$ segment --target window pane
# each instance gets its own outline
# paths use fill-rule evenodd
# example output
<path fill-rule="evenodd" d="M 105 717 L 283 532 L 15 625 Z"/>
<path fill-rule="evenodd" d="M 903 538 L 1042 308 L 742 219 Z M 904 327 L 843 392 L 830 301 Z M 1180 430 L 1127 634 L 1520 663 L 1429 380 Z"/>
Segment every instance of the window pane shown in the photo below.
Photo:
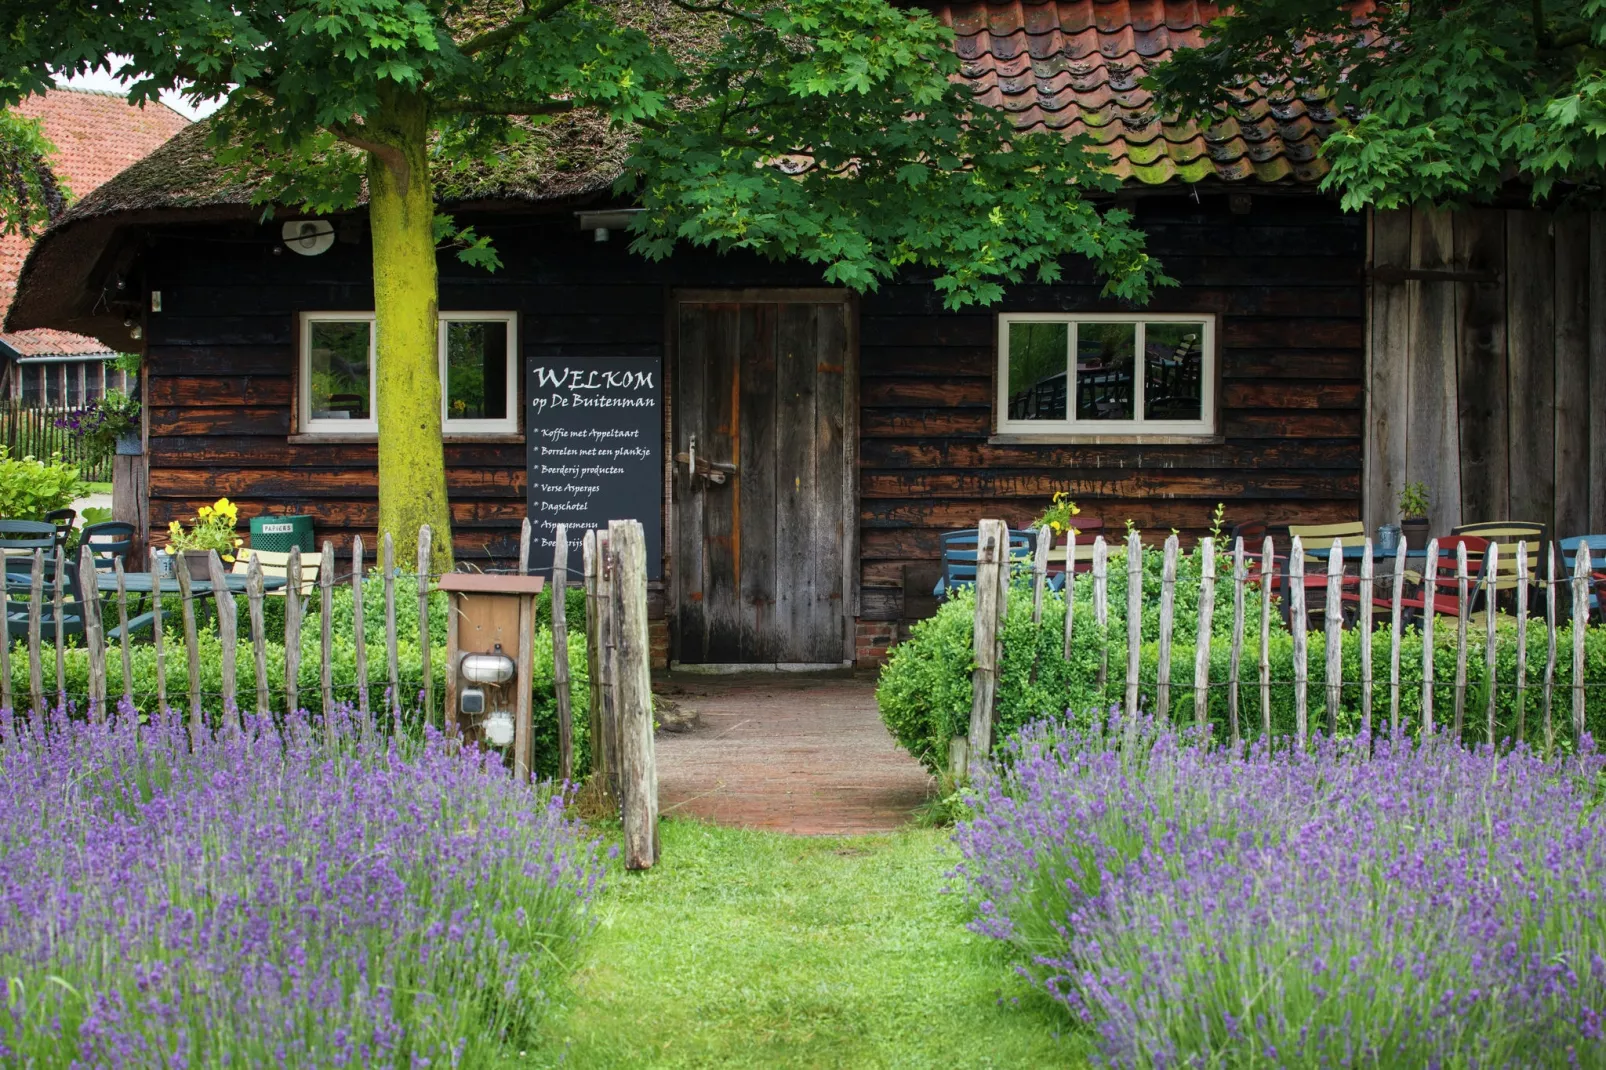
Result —
<path fill-rule="evenodd" d="M 447 322 L 446 399 L 448 420 L 499 420 L 508 418 L 507 365 L 507 347 L 508 325 L 505 321 L 476 321 L 455 320 Z"/>
<path fill-rule="evenodd" d="M 98 400 L 104 395 L 104 379 L 106 374 L 105 365 L 97 363 L 86 365 L 86 401 L 91 402 Z"/>
<path fill-rule="evenodd" d="M 22 399 L 24 403 L 36 406 L 42 404 L 40 368 L 19 364 L 17 368 L 22 384 Z"/>
<path fill-rule="evenodd" d="M 1008 348 L 1008 418 L 1012 420 L 1065 420 L 1067 412 L 1067 375 L 1068 325 L 1064 323 L 1040 322 L 1013 322 L 1009 325 Z"/>
<path fill-rule="evenodd" d="M 84 366 L 80 364 L 69 364 L 64 366 L 67 387 L 68 405 L 75 408 L 82 407 L 84 400 L 83 370 Z"/>
<path fill-rule="evenodd" d="M 1082 322 L 1077 327 L 1077 386 L 1076 415 L 1079 420 L 1134 420 L 1133 392 L 1136 327 L 1134 323 Z"/>
<path fill-rule="evenodd" d="M 316 321 L 310 324 L 309 384 L 310 404 L 309 418 L 313 420 L 367 420 L 371 418 L 370 379 L 369 361 L 371 324 L 367 322 Z"/>
<path fill-rule="evenodd" d="M 1183 323 L 1165 322 L 1145 324 L 1145 418 L 1157 420 L 1197 420 L 1201 419 L 1202 343 L 1205 326 L 1201 323 Z"/>

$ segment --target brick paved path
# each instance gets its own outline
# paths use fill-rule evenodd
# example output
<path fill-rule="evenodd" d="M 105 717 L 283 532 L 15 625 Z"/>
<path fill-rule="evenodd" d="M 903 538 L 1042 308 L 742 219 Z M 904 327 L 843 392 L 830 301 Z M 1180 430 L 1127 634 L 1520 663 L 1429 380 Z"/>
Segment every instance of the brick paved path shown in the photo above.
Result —
<path fill-rule="evenodd" d="M 701 716 L 701 726 L 687 733 L 658 732 L 656 743 L 661 813 L 691 814 L 723 824 L 809 834 L 848 834 L 890 830 L 904 824 L 934 788 L 924 769 L 897 745 L 881 723 L 874 700 L 874 679 L 835 674 L 759 674 L 725 677 L 678 674 L 655 680 L 655 691 Z"/>

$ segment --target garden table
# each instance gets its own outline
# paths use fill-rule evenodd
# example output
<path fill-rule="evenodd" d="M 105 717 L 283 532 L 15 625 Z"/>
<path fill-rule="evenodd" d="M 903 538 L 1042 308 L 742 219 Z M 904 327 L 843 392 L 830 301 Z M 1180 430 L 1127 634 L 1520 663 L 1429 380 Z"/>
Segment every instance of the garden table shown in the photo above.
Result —
<path fill-rule="evenodd" d="M 125 589 L 130 594 L 148 595 L 156 590 L 165 595 L 169 594 L 176 595 L 181 592 L 176 577 L 158 577 L 151 573 L 124 573 Z M 223 577 L 231 594 L 246 594 L 248 576 L 240 574 L 228 573 Z M 114 593 L 118 590 L 115 573 L 100 571 L 97 575 L 97 590 L 102 593 Z M 192 597 L 209 597 L 214 593 L 210 579 L 198 577 L 191 581 Z M 287 585 L 283 577 L 263 576 L 263 591 L 276 591 Z"/>

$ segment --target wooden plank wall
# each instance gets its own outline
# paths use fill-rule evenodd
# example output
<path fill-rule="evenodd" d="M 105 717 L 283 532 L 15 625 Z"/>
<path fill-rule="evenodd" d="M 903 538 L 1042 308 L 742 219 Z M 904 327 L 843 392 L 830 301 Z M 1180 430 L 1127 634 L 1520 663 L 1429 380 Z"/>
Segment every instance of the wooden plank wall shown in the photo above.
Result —
<path fill-rule="evenodd" d="M 1368 371 L 1370 416 L 1367 446 L 1366 517 L 1372 525 L 1397 520 L 1397 492 L 1408 481 L 1429 484 L 1433 530 L 1444 533 L 1457 524 L 1510 519 L 1545 523 L 1561 536 L 1606 530 L 1606 213 L 1559 215 L 1529 210 L 1481 209 L 1460 212 L 1404 211 L 1374 213 L 1370 221 L 1371 262 L 1374 269 L 1407 268 L 1450 273 L 1450 277 L 1369 283 Z"/>

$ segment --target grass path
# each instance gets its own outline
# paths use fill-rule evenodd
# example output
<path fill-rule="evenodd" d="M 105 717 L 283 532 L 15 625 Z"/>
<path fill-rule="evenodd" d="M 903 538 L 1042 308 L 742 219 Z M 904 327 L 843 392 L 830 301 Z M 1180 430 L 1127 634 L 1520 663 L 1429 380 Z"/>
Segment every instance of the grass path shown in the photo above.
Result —
<path fill-rule="evenodd" d="M 872 1068 L 1081 1066 L 1089 1046 L 1083 1034 L 1060 1035 L 1067 1018 L 1015 974 L 997 946 L 965 931 L 962 903 L 940 893 L 954 856 L 943 832 L 912 830 L 883 836 L 819 839 L 729 829 L 675 819 L 661 825 L 662 862 L 646 875 L 613 871 L 598 907 L 600 923 L 568 989 L 557 996 L 542 1048 L 513 1065 L 592 1068 L 843 1067 Z"/>

